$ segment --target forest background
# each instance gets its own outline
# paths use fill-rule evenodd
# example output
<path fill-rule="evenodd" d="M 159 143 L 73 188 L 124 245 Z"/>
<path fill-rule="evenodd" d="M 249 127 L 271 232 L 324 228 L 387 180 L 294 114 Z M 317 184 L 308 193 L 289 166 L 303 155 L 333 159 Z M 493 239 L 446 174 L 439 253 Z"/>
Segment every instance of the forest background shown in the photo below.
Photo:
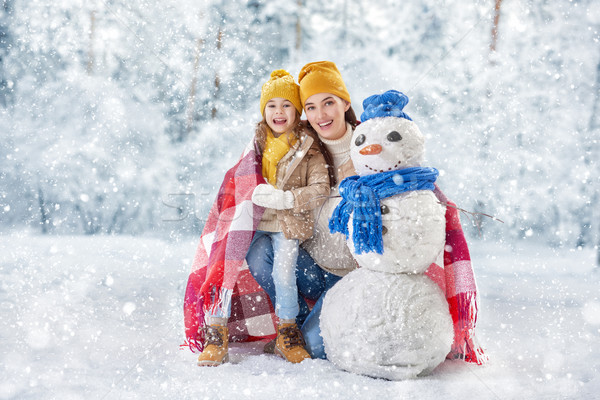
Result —
<path fill-rule="evenodd" d="M 600 243 L 600 4 L 592 0 L 492 0 L 332 1 L 296 0 L 265 1 L 65 0 L 51 3 L 39 0 L 3 0 L 0 10 L 0 232 L 26 231 L 47 234 L 112 234 L 145 235 L 175 239 L 199 234 L 224 172 L 236 161 L 261 117 L 258 109 L 260 88 L 273 69 L 285 68 L 296 76 L 304 63 L 332 59 L 341 70 L 359 116 L 364 98 L 393 88 L 404 92 L 411 98 L 406 110 L 427 137 L 427 165 L 440 169 L 439 185 L 463 210 L 495 216 L 503 222 L 477 214 L 462 214 L 472 222 L 463 224 L 470 238 L 502 242 L 535 241 L 554 247 L 595 247 Z"/>

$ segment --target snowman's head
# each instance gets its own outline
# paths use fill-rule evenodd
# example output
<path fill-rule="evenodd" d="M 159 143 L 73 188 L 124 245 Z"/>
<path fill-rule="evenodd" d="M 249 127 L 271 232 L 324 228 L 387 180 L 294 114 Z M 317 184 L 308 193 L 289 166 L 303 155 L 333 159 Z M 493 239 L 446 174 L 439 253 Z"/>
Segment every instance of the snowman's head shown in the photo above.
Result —
<path fill-rule="evenodd" d="M 355 129 L 351 144 L 351 157 L 357 174 L 362 176 L 382 172 L 420 166 L 424 155 L 424 138 L 417 125 L 401 110 L 409 100 L 403 93 L 395 91 L 389 91 L 381 95 L 374 95 L 362 102 L 365 110 L 361 116 L 362 123 Z"/>

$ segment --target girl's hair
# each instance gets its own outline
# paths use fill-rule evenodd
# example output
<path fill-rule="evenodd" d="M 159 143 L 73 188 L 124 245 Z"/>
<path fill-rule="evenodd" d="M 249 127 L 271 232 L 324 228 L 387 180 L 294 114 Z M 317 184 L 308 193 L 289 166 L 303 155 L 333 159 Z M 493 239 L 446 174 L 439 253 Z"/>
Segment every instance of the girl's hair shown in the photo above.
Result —
<path fill-rule="evenodd" d="M 330 186 L 333 187 L 337 184 L 334 168 L 333 158 L 327 147 L 320 138 L 318 134 L 314 129 L 310 123 L 306 121 L 307 132 L 314 138 L 317 143 L 319 148 L 325 159 L 328 171 Z M 351 125 L 353 130 L 355 129 L 358 124 L 357 117 L 351 105 L 345 113 L 345 121 Z"/>
<path fill-rule="evenodd" d="M 255 131 L 255 141 L 257 144 L 261 154 L 264 152 L 265 147 L 266 143 L 267 135 L 270 129 L 268 125 L 264 116 L 263 115 L 263 119 L 257 125 Z M 296 121 L 294 126 L 292 127 L 291 132 L 295 139 L 300 139 L 302 131 L 304 130 L 303 124 L 301 124 L 301 117 L 300 113 L 296 110 Z"/>

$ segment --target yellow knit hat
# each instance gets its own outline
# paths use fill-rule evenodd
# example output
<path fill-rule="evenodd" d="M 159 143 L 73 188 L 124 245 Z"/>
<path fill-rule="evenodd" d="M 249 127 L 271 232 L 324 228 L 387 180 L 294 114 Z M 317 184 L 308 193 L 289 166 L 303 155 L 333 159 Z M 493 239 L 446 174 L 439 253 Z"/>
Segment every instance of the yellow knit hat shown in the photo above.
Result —
<path fill-rule="evenodd" d="M 295 82 L 293 76 L 283 69 L 279 69 L 272 72 L 269 80 L 262 86 L 260 102 L 260 109 L 262 114 L 264 114 L 266 103 L 270 100 L 277 97 L 283 98 L 289 100 L 301 115 L 303 110 L 299 95 L 299 87 Z"/>
<path fill-rule="evenodd" d="M 307 99 L 311 96 L 318 93 L 331 93 L 351 103 L 351 101 L 349 93 L 339 71 L 334 63 L 329 61 L 319 61 L 306 64 L 299 73 L 298 82 L 300 86 L 300 97 L 303 106 Z"/>

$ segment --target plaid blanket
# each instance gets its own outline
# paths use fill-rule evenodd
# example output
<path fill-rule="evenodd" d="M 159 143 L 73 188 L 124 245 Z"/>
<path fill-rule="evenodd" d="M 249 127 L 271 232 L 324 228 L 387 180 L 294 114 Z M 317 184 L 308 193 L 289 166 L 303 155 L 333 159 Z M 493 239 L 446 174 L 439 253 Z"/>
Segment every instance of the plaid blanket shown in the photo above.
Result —
<path fill-rule="evenodd" d="M 227 172 L 205 223 L 188 280 L 184 301 L 184 319 L 187 340 L 185 344 L 192 349 L 202 350 L 204 318 L 216 308 L 227 309 L 231 298 L 240 299 L 231 305 L 230 331 L 233 339 L 244 340 L 275 334 L 275 330 L 271 315 L 272 309 L 267 296 L 253 279 L 245 265 L 245 257 L 265 208 L 254 205 L 251 200 L 254 188 L 265 181 L 262 175 L 261 157 L 253 141 L 244 151 L 238 162 Z M 262 327 L 266 321 L 271 326 L 270 330 Z"/>
<path fill-rule="evenodd" d="M 184 302 L 184 316 L 187 341 L 183 346 L 189 346 L 192 351 L 202 351 L 204 318 L 213 306 L 227 307 L 221 301 L 231 297 L 231 314 L 228 324 L 230 341 L 250 341 L 274 338 L 276 334 L 276 323 L 275 314 L 268 296 L 253 278 L 244 260 L 250 244 L 264 210 L 252 204 L 251 196 L 255 186 L 264 181 L 261 170 L 261 160 L 256 150 L 249 145 L 237 164 L 227 172 L 203 230 L 188 280 Z M 477 343 L 474 332 L 478 312 L 476 285 L 468 248 L 460 222 L 458 210 L 436 186 L 434 192 L 439 200 L 446 205 L 446 244 L 443 256 L 443 266 L 433 263 L 425 273 L 445 292 L 454 325 L 454 342 L 447 358 L 460 359 L 482 365 L 488 359 Z"/>
<path fill-rule="evenodd" d="M 481 365 L 487 361 L 487 357 L 477 342 L 474 331 L 478 313 L 476 284 L 466 240 L 461 225 L 457 207 L 441 191 L 436 185 L 434 193 L 440 202 L 446 205 L 446 242 L 443 257 L 443 266 L 433 263 L 425 273 L 442 289 L 445 294 L 454 326 L 454 341 L 447 358 L 454 359 L 461 359 Z"/>

